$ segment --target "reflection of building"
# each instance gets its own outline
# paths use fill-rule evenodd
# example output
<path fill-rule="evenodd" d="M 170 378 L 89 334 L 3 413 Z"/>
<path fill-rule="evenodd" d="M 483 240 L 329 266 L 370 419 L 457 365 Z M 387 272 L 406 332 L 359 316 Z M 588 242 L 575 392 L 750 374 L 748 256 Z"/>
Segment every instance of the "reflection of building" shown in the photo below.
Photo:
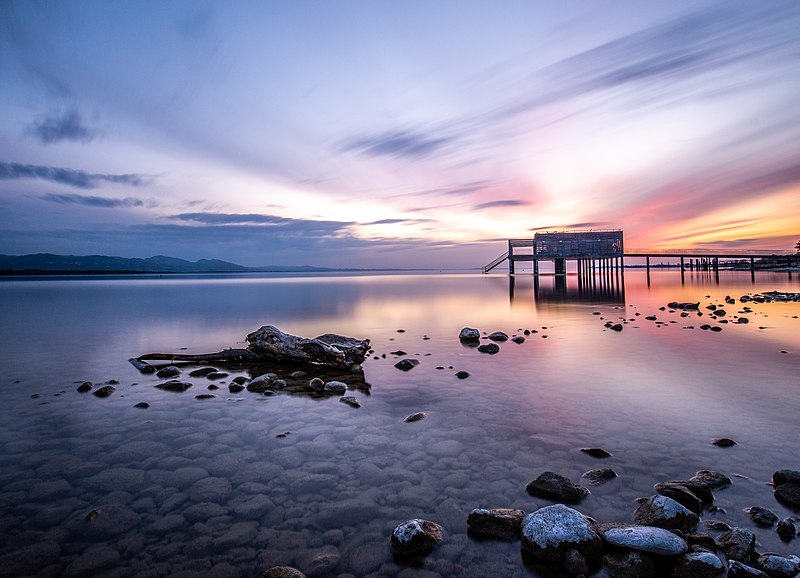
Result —
<path fill-rule="evenodd" d="M 625 305 L 624 275 L 619 270 L 605 274 L 591 275 L 557 275 L 521 277 L 509 276 L 509 297 L 512 304 L 519 299 L 533 299 L 537 305 L 542 306 L 553 304 L 581 303 L 603 305 Z"/>
<path fill-rule="evenodd" d="M 482 272 L 487 273 L 507 259 L 509 263 L 509 273 L 514 275 L 516 262 L 521 261 L 532 262 L 535 276 L 539 271 L 539 260 L 553 261 L 556 275 L 566 275 L 566 261 L 575 259 L 579 275 L 612 269 L 621 269 L 623 264 L 623 232 L 619 230 L 601 231 L 546 232 L 536 233 L 533 239 L 508 239 L 508 251 L 484 267 Z"/>

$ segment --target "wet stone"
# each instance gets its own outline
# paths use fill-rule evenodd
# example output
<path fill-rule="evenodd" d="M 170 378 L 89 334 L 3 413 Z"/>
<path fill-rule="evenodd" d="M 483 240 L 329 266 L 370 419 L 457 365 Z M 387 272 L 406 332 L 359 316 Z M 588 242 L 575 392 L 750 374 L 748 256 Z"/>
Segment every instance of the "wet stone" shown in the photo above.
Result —
<path fill-rule="evenodd" d="M 480 331 L 473 328 L 466 327 L 461 330 L 459 336 L 459 340 L 464 343 L 478 343 L 480 340 Z"/>
<path fill-rule="evenodd" d="M 600 468 L 587 471 L 582 475 L 582 479 L 586 480 L 590 485 L 602 485 L 616 478 L 617 476 L 616 472 L 612 469 L 608 468 Z"/>
<path fill-rule="evenodd" d="M 634 513 L 634 520 L 637 525 L 655 526 L 669 530 L 690 531 L 696 526 L 699 520 L 698 516 L 673 499 L 662 495 L 657 495 L 649 498 L 640 504 Z"/>
<path fill-rule="evenodd" d="M 340 397 L 339 401 L 351 407 L 360 409 L 361 405 L 357 398 L 353 396 Z"/>
<path fill-rule="evenodd" d="M 422 412 L 416 412 L 405 417 L 404 420 L 405 423 L 411 423 L 419 421 L 425 418 L 426 417 L 426 413 Z"/>
<path fill-rule="evenodd" d="M 84 382 L 76 388 L 79 393 L 84 393 L 88 392 L 92 389 L 93 385 L 92 383 L 87 381 L 88 382 Z"/>
<path fill-rule="evenodd" d="M 792 519 L 786 517 L 786 519 L 779 521 L 776 528 L 776 532 L 783 541 L 787 542 L 791 540 L 795 537 L 797 533 L 797 529 Z"/>
<path fill-rule="evenodd" d="M 508 340 L 509 336 L 504 332 L 500 331 L 496 331 L 488 335 L 488 339 L 492 341 L 503 342 Z"/>
<path fill-rule="evenodd" d="M 725 448 L 734 446 L 736 443 L 735 441 L 729 438 L 712 438 L 712 444 L 721 447 Z"/>
<path fill-rule="evenodd" d="M 794 578 L 800 571 L 800 558 L 794 555 L 782 555 L 771 553 L 767 553 L 758 557 L 755 566 L 766 573 L 771 577 L 780 578 Z"/>
<path fill-rule="evenodd" d="M 589 490 L 583 486 L 572 483 L 569 479 L 562 475 L 554 472 L 544 472 L 539 477 L 528 484 L 526 490 L 529 495 L 561 502 L 573 504 L 578 503 L 590 494 Z"/>
<path fill-rule="evenodd" d="M 714 578 L 721 575 L 725 570 L 723 563 L 716 555 L 710 552 L 692 552 L 681 557 L 672 572 L 671 578 Z"/>
<path fill-rule="evenodd" d="M 262 574 L 262 578 L 306 578 L 305 574 L 298 570 L 292 567 L 282 566 L 276 566 L 267 570 Z"/>
<path fill-rule="evenodd" d="M 101 387 L 93 392 L 92 391 L 93 395 L 100 398 L 104 398 L 109 396 L 117 390 L 111 385 L 106 385 Z"/>
<path fill-rule="evenodd" d="M 720 489 L 730 486 L 732 482 L 729 477 L 717 471 L 711 470 L 700 470 L 688 481 L 693 482 L 703 483 L 713 490 Z"/>
<path fill-rule="evenodd" d="M 628 526 L 609 529 L 603 532 L 603 538 L 611 545 L 663 556 L 678 556 L 687 552 L 688 546 L 686 542 L 675 534 L 665 529 L 651 526 Z"/>
<path fill-rule="evenodd" d="M 417 518 L 408 521 L 401 524 L 394 529 L 391 535 L 391 544 L 393 552 L 400 555 L 406 555 L 423 554 L 428 552 L 441 542 L 443 531 L 440 525 L 427 520 Z"/>
<path fill-rule="evenodd" d="M 563 561 L 566 554 L 569 550 L 575 550 L 587 559 L 592 559 L 598 557 L 602 548 L 602 538 L 594 529 L 589 520 L 579 512 L 562 504 L 554 504 L 540 509 L 526 516 L 523 521 L 521 533 L 522 546 L 530 553 L 536 557 L 551 561 Z"/>
<path fill-rule="evenodd" d="M 499 346 L 495 343 L 489 343 L 487 344 L 483 344 L 478 347 L 478 351 L 482 353 L 493 354 L 491 355 L 498 353 L 500 350 Z"/>
<path fill-rule="evenodd" d="M 470 373 L 466 371 L 460 371 L 455 374 L 458 379 L 462 379 L 462 380 L 467 378 L 470 377 Z"/>
<path fill-rule="evenodd" d="M 660 494 L 668 497 L 676 501 L 699 516 L 703 509 L 703 503 L 692 491 L 681 483 L 670 482 L 659 483 L 654 486 L 654 490 Z"/>
<path fill-rule="evenodd" d="M 794 470 L 782 469 L 784 470 L 778 470 L 773 473 L 773 485 L 776 487 L 788 483 L 796 483 L 800 484 L 800 471 Z"/>
<path fill-rule="evenodd" d="M 180 393 L 185 391 L 193 385 L 189 382 L 184 382 L 176 380 L 171 380 L 164 383 L 156 385 L 155 387 L 164 391 L 175 392 Z"/>
<path fill-rule="evenodd" d="M 770 578 L 766 573 L 751 566 L 747 565 L 735 560 L 730 560 L 728 566 L 728 578 Z"/>
<path fill-rule="evenodd" d="M 750 519 L 758 526 L 766 528 L 770 528 L 778 522 L 778 517 L 772 510 L 758 506 L 755 506 L 744 509 Z"/>
<path fill-rule="evenodd" d="M 791 482 L 789 483 L 785 483 L 775 488 L 774 493 L 775 498 L 780 502 L 795 507 L 800 507 L 800 483 Z"/>
<path fill-rule="evenodd" d="M 189 376 L 194 377 L 205 377 L 216 372 L 218 370 L 213 367 L 202 367 L 189 372 Z"/>
<path fill-rule="evenodd" d="M 475 533 L 505 540 L 511 540 L 516 539 L 519 534 L 520 528 L 525 515 L 524 510 L 504 508 L 491 509 L 475 508 L 468 516 L 467 523 L 470 529 Z"/>
<path fill-rule="evenodd" d="M 614 552 L 604 555 L 602 559 L 602 565 L 609 575 L 613 578 L 654 578 L 657 574 L 657 568 L 655 563 L 651 557 L 638 551 L 626 551 L 624 552 Z"/>
<path fill-rule="evenodd" d="M 172 366 L 167 366 L 160 369 L 156 372 L 157 377 L 162 378 L 166 378 L 175 377 L 181 374 L 181 370 L 177 366 L 171 365 Z"/>
<path fill-rule="evenodd" d="M 597 447 L 593 447 L 591 448 L 581 448 L 580 451 L 584 453 L 593 457 L 600 458 L 605 458 L 612 457 L 613 454 L 601 448 Z"/>
<path fill-rule="evenodd" d="M 717 544 L 728 560 L 736 560 L 745 563 L 749 563 L 753 557 L 755 545 L 755 534 L 749 529 L 734 527 L 720 535 L 717 539 Z"/>
<path fill-rule="evenodd" d="M 146 402 L 140 402 L 134 405 L 134 407 L 138 409 L 148 409 L 150 406 L 150 404 Z"/>
<path fill-rule="evenodd" d="M 419 360 L 407 358 L 401 360 L 394 364 L 394 367 L 403 371 L 409 371 L 415 367 L 419 364 Z"/>

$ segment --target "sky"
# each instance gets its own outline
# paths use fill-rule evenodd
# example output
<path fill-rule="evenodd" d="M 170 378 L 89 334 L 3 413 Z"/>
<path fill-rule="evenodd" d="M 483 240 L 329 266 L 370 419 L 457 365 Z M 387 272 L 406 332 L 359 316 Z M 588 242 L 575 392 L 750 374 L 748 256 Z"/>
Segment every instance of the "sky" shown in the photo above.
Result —
<path fill-rule="evenodd" d="M 800 231 L 800 2 L 608 1 L 292 1 L 231 2 L 64 0 L 0 1 L 0 254 L 46 253 L 135 257 L 166 255 L 192 260 L 215 257 L 245 265 L 311 265 L 337 267 L 480 267 L 504 251 L 507 238 L 528 238 L 543 230 L 624 229 L 626 248 L 793 249 Z"/>

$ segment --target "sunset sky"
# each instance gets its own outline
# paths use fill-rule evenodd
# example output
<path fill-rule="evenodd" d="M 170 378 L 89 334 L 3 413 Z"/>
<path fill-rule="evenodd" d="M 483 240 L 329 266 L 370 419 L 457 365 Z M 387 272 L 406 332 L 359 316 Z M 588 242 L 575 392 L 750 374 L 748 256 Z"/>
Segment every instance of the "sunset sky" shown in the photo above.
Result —
<path fill-rule="evenodd" d="M 302 264 L 341 267 L 479 267 L 503 251 L 507 237 L 530 238 L 536 230 L 623 228 L 627 248 L 726 247 L 792 249 L 800 234 L 800 2 L 604 1 L 576 2 L 366 1 L 292 2 L 34 1 L 0 1 L 0 254 L 53 253 L 224 259 L 245 265 Z"/>

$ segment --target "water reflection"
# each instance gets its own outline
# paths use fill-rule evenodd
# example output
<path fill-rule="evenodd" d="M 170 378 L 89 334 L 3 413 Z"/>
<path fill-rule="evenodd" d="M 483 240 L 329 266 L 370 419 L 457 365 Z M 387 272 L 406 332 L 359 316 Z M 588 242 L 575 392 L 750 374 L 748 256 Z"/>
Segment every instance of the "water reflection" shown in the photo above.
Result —
<path fill-rule="evenodd" d="M 625 293 L 624 274 L 603 274 L 594 276 L 578 275 L 561 275 L 509 276 L 508 282 L 510 303 L 515 304 L 518 300 L 535 302 L 540 308 L 552 305 L 571 303 L 583 303 L 615 305 L 625 305 Z"/>

